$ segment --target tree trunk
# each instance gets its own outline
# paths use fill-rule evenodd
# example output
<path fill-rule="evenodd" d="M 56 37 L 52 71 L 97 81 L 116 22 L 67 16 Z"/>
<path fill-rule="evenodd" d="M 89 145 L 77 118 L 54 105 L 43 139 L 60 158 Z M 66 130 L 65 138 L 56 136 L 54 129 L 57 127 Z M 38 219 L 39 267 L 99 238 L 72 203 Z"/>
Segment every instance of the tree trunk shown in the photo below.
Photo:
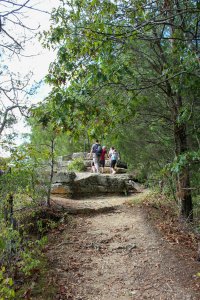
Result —
<path fill-rule="evenodd" d="M 193 221 L 192 204 L 192 198 L 190 186 L 190 177 L 189 166 L 187 165 L 182 167 L 177 177 L 177 197 L 179 201 L 180 207 L 180 217 L 189 221 Z M 175 149 L 176 155 L 177 157 L 187 152 L 188 148 L 186 124 L 185 125 L 184 121 L 177 122 L 182 106 L 183 108 L 182 99 L 180 95 L 177 98 L 176 107 L 174 107 L 174 129 Z"/>
<path fill-rule="evenodd" d="M 51 189 L 53 176 L 54 170 L 54 155 L 55 141 L 54 137 L 51 141 L 51 162 L 50 167 L 51 165 L 50 174 L 50 179 L 49 186 L 47 194 L 47 206 L 50 207 L 51 203 L 50 204 Z"/>
<path fill-rule="evenodd" d="M 193 210 L 192 203 L 192 199 L 190 187 L 190 180 L 189 171 L 188 167 L 186 167 L 182 169 L 178 177 L 178 189 L 177 194 L 180 205 L 180 217 L 189 221 L 192 221 L 193 219 L 193 215 L 192 208 Z"/>

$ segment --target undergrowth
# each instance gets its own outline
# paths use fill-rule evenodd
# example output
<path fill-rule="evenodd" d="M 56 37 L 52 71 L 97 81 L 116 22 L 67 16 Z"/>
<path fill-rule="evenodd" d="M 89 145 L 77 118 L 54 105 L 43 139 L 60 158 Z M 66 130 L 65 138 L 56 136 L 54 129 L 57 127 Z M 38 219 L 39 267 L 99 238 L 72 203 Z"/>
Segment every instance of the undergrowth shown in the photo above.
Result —
<path fill-rule="evenodd" d="M 43 245 L 41 252 L 40 259 L 40 266 L 39 270 L 36 270 L 36 273 L 29 276 L 18 293 L 17 295 L 20 300 L 22 296 L 26 299 L 35 299 L 40 300 L 38 299 L 53 300 L 57 289 L 56 283 L 56 279 L 54 275 L 55 274 L 51 274 L 50 262 L 45 254 L 48 249 L 49 245 L 49 241 Z M 51 208 L 46 208 L 41 210 L 36 213 L 37 218 L 40 220 L 40 224 L 39 229 L 40 227 L 41 232 L 44 237 L 51 235 L 55 236 L 64 230 L 66 224 L 73 227 L 73 221 L 71 216 L 64 211 L 59 211 L 55 209 Z M 27 297 L 25 298 L 24 295 Z M 38 224 L 38 222 L 35 223 Z"/>
<path fill-rule="evenodd" d="M 49 281 L 49 278 L 54 278 L 53 276 L 49 276 L 49 262 L 46 257 L 43 254 L 40 258 L 40 271 L 25 279 L 23 284 L 20 289 L 16 292 L 16 298 L 19 299 L 44 299 L 46 300 L 53 299 L 54 296 L 56 291 L 56 287 L 54 283 Z"/>
<path fill-rule="evenodd" d="M 40 278 L 46 278 L 45 273 L 48 267 L 44 253 L 45 248 L 48 242 L 47 233 L 62 223 L 68 222 L 68 216 L 62 212 L 45 207 L 41 207 L 37 210 L 31 210 L 23 213 L 23 218 L 16 215 L 15 225 L 8 225 L 2 222 L 0 225 L 1 230 L 0 235 L 0 298 L 1 300 L 8 299 L 6 300 L 17 299 L 31 299 L 29 295 Z M 46 287 L 48 284 L 46 281 Z"/>

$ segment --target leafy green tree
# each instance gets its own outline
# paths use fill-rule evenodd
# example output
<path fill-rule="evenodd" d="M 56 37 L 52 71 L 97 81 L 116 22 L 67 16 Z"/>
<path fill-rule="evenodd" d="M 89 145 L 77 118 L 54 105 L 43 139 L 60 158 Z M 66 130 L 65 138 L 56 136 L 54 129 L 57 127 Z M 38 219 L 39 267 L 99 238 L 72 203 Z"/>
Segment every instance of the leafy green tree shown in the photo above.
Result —
<path fill-rule="evenodd" d="M 44 128 L 43 127 L 38 125 L 34 127 L 34 135 L 32 132 L 31 139 L 31 143 L 27 144 L 27 149 L 28 147 L 29 151 L 30 158 L 36 162 L 36 166 L 40 175 L 41 180 L 40 184 L 42 184 L 42 180 L 45 187 L 46 185 L 47 191 L 47 200 L 46 202 L 48 206 L 50 206 L 50 202 L 51 188 L 54 171 L 55 163 L 55 148 L 57 137 L 59 133 L 54 126 L 48 125 L 48 127 Z"/>
<path fill-rule="evenodd" d="M 29 124 L 32 129 L 29 135 L 29 142 L 26 143 L 27 154 L 29 153 L 30 158 L 36 163 L 35 168 L 37 168 L 40 174 L 39 178 L 41 178 L 40 184 L 44 184 L 47 188 L 47 205 L 50 206 L 51 187 L 54 173 L 57 162 L 58 156 L 70 154 L 76 149 L 77 150 L 83 151 L 84 147 L 86 148 L 86 142 L 84 137 L 77 142 L 75 138 L 73 139 L 69 132 L 63 132 L 62 127 L 59 127 L 53 120 L 53 114 L 50 113 L 48 106 L 42 105 L 41 107 L 34 109 L 33 113 L 33 117 L 29 120 Z"/>

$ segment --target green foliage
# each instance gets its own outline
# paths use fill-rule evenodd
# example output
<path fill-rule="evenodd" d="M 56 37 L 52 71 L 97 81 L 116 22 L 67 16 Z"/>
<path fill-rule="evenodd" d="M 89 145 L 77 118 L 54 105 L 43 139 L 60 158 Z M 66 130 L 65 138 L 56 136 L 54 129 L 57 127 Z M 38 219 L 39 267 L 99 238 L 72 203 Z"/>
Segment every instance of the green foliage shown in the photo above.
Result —
<path fill-rule="evenodd" d="M 41 263 L 39 259 L 35 258 L 32 252 L 30 251 L 24 252 L 24 250 L 21 254 L 22 262 L 21 260 L 20 267 L 22 272 L 27 276 L 27 275 L 31 275 L 32 272 L 39 268 Z"/>
<path fill-rule="evenodd" d="M 84 162 L 82 158 L 77 158 L 75 159 L 69 163 L 67 167 L 68 171 L 77 171 L 82 172 L 80 171 L 85 171 L 85 167 Z"/>
<path fill-rule="evenodd" d="M 0 169 L 5 171 L 9 162 L 10 159 L 8 158 L 0 157 Z"/>
<path fill-rule="evenodd" d="M 13 198 L 13 208 L 18 209 L 27 206 L 31 207 L 34 203 L 32 201 L 39 201 L 43 198 L 44 192 L 42 188 L 38 186 L 39 178 L 35 164 L 30 165 L 30 161 L 26 161 L 26 165 L 24 161 L 21 161 L 21 166 L 18 161 L 18 166 L 15 168 L 14 164 L 9 172 L 0 177 L 0 196 L 2 200 L 0 204 L 0 208 L 1 212 L 6 209 L 8 209 L 8 204 L 10 196 Z"/>
<path fill-rule="evenodd" d="M 12 278 L 6 276 L 5 271 L 6 271 L 5 267 L 2 267 L 0 271 L 0 300 L 9 299 L 7 300 L 15 299 L 15 292 L 13 286 L 14 285 L 13 280 Z"/>
<path fill-rule="evenodd" d="M 14 230 L 13 227 L 8 227 L 5 222 L 1 221 L 0 224 L 0 256 L 1 264 L 5 266 L 0 272 L 0 299 L 15 299 L 15 288 L 14 281 L 16 278 L 16 276 L 24 276 L 26 277 L 40 271 L 42 256 L 43 256 L 42 251 L 47 242 L 47 237 L 45 236 L 38 240 L 34 238 L 34 239 L 28 234 L 25 231 L 25 226 L 21 226 L 19 230 Z M 12 274 L 14 274 L 14 278 L 11 279 Z"/>
<path fill-rule="evenodd" d="M 35 258 L 40 256 L 40 251 L 47 241 L 47 239 L 45 236 L 40 239 L 42 240 L 31 240 L 29 236 L 25 231 L 25 226 L 21 226 L 19 230 L 16 230 L 11 227 L 6 226 L 5 222 L 1 221 L 0 226 L 1 231 L 0 236 L 0 258 L 3 263 L 8 266 L 12 267 L 12 263 L 11 258 L 14 253 L 17 257 L 18 255 L 19 265 L 23 266 L 22 271 L 24 267 L 26 271 L 28 268 L 32 269 L 31 265 L 32 266 L 38 263 L 38 259 Z"/>
<path fill-rule="evenodd" d="M 40 220 L 37 220 L 37 231 L 42 235 L 43 235 L 49 230 L 51 230 L 57 227 L 57 222 L 56 222 L 52 220 L 45 220 L 45 223 L 42 219 L 38 219 Z"/>
<path fill-rule="evenodd" d="M 175 157 L 174 161 L 170 164 L 166 165 L 166 170 L 168 170 L 177 174 L 178 174 L 183 167 L 186 167 L 192 165 L 193 163 L 197 163 L 200 162 L 200 150 L 196 150 L 198 151 L 194 151 L 186 152 L 176 157 Z"/>
<path fill-rule="evenodd" d="M 38 118 L 34 114 L 34 117 L 29 120 L 29 125 L 32 129 L 29 137 L 30 138 L 30 142 L 27 147 L 33 152 L 31 157 L 35 157 L 40 161 L 48 159 L 50 154 L 49 149 L 50 141 L 53 136 L 52 131 L 50 124 L 45 127 L 43 127 Z M 74 134 L 74 137 L 70 132 L 66 131 L 61 127 L 58 126 L 56 130 L 55 151 L 55 157 L 70 154 L 76 151 L 81 151 L 88 146 L 88 136 L 87 131 L 82 129 L 81 137 L 77 138 Z"/>
<path fill-rule="evenodd" d="M 5 222 L 2 220 L 1 219 L 0 226 L 1 231 L 0 236 L 0 245 L 1 249 L 0 256 L 1 262 L 2 260 L 4 264 L 9 265 L 10 263 L 11 252 L 16 252 L 19 250 L 21 243 L 21 238 L 19 232 L 11 227 L 6 226 Z"/>

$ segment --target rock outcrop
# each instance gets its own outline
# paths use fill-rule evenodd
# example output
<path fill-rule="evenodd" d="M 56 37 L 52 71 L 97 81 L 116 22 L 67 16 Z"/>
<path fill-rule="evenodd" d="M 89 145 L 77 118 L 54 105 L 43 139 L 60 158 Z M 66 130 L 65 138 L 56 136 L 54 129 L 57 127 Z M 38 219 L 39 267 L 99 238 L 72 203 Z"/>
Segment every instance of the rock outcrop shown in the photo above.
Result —
<path fill-rule="evenodd" d="M 106 174 L 81 173 L 67 172 L 59 172 L 53 176 L 53 181 L 52 190 L 52 194 L 56 194 L 60 196 L 73 198 L 80 197 L 90 196 L 102 194 L 122 194 L 126 195 L 131 192 L 139 192 L 139 187 L 135 184 L 131 175 L 125 174 L 106 175 Z"/>

